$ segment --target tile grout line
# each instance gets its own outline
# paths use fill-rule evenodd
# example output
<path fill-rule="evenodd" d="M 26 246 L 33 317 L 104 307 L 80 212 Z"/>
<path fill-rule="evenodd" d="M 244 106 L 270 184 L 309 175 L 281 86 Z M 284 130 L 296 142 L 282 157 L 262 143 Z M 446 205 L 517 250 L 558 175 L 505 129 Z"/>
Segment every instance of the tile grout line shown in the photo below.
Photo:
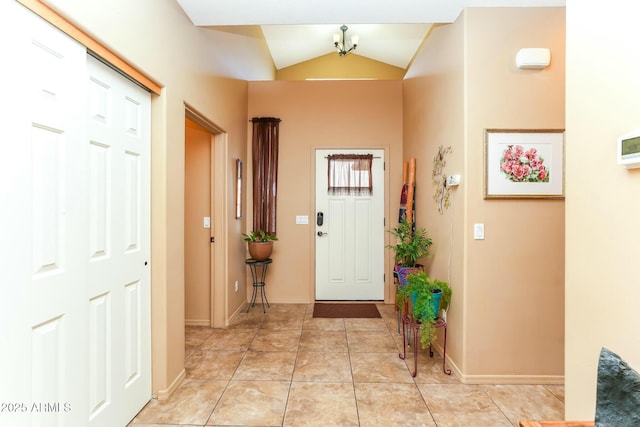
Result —
<path fill-rule="evenodd" d="M 296 348 L 296 355 L 293 368 L 289 382 L 289 386 L 284 407 L 282 417 L 281 423 L 281 427 L 284 427 L 292 389 L 293 385 L 293 377 L 295 373 L 295 369 L 299 355 L 300 349 L 300 343 L 302 336 L 303 329 L 304 325 L 304 321 L 306 317 L 307 312 L 307 308 L 306 306 L 303 314 L 301 327 Z"/>
<path fill-rule="evenodd" d="M 346 323 L 344 318 L 342 318 L 344 329 L 345 339 L 347 347 L 347 351 L 349 358 L 349 365 L 351 377 L 351 382 L 352 388 L 354 395 L 354 401 L 356 412 L 356 416 L 359 427 L 361 426 L 360 411 L 358 403 L 356 387 L 355 378 L 353 370 L 352 354 L 351 347 L 349 341 L 347 327 Z"/>
<path fill-rule="evenodd" d="M 492 403 L 500 412 L 505 418 L 509 424 L 510 424 L 514 427 L 518 427 L 518 424 L 514 424 L 511 419 L 510 419 L 502 408 L 489 394 L 485 389 L 481 383 L 479 387 L 482 392 Z"/>

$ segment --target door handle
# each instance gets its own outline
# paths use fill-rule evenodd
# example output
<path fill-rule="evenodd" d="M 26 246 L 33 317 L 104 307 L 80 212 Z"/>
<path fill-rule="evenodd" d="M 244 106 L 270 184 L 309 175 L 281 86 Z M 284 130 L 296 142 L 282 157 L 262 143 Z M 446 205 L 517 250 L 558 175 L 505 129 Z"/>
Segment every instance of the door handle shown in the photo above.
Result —
<path fill-rule="evenodd" d="M 328 234 L 329 233 L 325 233 L 321 231 L 318 231 L 317 234 L 320 238 L 321 237 Z"/>

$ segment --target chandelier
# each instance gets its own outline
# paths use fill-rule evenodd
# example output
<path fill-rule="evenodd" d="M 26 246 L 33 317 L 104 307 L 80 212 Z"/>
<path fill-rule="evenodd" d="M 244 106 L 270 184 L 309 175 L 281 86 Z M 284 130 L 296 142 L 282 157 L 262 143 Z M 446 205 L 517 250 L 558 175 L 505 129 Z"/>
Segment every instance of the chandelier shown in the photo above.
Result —
<path fill-rule="evenodd" d="M 352 36 L 350 45 L 347 44 L 346 37 L 346 32 L 349 28 L 345 25 L 342 25 L 340 28 L 342 34 L 336 33 L 334 34 L 333 39 L 335 48 L 338 50 L 339 56 L 345 56 L 355 50 L 357 46 L 359 40 L 359 36 Z"/>

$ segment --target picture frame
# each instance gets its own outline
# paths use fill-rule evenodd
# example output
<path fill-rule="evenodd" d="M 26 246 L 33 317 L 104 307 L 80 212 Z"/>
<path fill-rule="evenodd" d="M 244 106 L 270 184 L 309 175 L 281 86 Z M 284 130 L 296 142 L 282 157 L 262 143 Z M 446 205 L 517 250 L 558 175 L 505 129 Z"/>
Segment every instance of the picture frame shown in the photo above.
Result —
<path fill-rule="evenodd" d="M 236 207 L 236 219 L 242 219 L 242 189 L 243 161 L 240 159 L 236 159 L 236 195 L 235 199 Z"/>
<path fill-rule="evenodd" d="M 485 129 L 484 136 L 484 147 L 485 151 L 484 166 L 484 199 L 511 198 L 532 198 L 563 199 L 565 195 L 564 190 L 564 129 Z"/>

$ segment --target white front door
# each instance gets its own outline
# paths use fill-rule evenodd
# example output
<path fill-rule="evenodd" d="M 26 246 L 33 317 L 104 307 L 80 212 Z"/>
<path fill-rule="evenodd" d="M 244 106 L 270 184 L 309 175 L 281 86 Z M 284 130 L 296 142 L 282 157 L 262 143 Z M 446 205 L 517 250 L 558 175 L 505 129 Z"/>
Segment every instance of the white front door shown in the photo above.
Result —
<path fill-rule="evenodd" d="M 344 150 L 316 150 L 316 215 L 315 219 L 316 259 L 316 300 L 384 300 L 384 194 L 385 190 L 384 169 L 384 150 L 366 150 L 346 149 Z M 327 156 L 333 154 L 374 154 L 372 166 L 373 188 L 372 194 L 362 195 L 328 194 L 328 165 Z"/>
<path fill-rule="evenodd" d="M 4 138 L 0 139 L 0 256 L 1 270 L 0 326 L 3 349 L 0 353 L 0 402 L 12 404 L 0 413 L 0 425 L 23 426 L 124 426 L 151 396 L 150 373 L 150 302 L 149 253 L 149 189 L 150 95 L 116 73 L 87 56 L 86 49 L 14 2 L 2 2 L 0 26 L 12 29 L 11 37 L 1 37 L 2 51 L 14 60 L 0 83 Z M 96 120 L 117 130 L 97 132 Z"/>

